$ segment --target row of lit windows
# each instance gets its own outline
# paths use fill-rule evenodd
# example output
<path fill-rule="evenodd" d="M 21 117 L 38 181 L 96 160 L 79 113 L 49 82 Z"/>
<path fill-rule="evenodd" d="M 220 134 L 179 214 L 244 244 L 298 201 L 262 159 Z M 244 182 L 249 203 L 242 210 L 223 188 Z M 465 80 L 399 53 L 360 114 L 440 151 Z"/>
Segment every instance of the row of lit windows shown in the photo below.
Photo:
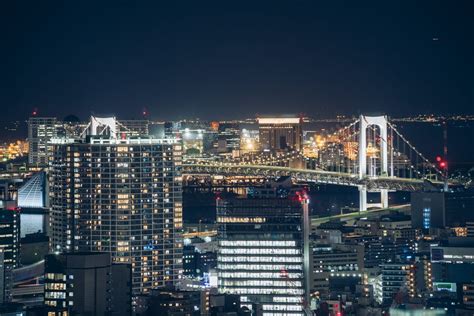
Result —
<path fill-rule="evenodd" d="M 57 273 L 48 273 L 45 275 L 46 279 L 53 280 L 59 280 L 66 281 L 66 276 L 65 274 Z"/>
<path fill-rule="evenodd" d="M 52 291 L 45 291 L 44 297 L 46 298 L 44 299 L 66 299 L 66 292 Z"/>
<path fill-rule="evenodd" d="M 225 287 L 229 286 L 233 287 L 237 286 L 244 287 L 267 287 L 276 288 L 280 287 L 287 288 L 299 288 L 302 286 L 300 281 L 286 281 L 264 280 L 242 280 L 236 281 L 220 280 L 220 285 Z"/>
<path fill-rule="evenodd" d="M 218 223 L 264 223 L 266 220 L 266 218 L 260 217 L 218 217 L 217 220 Z"/>
<path fill-rule="evenodd" d="M 258 241 L 250 240 L 223 240 L 219 242 L 220 246 L 265 246 L 286 247 L 293 247 L 297 244 L 296 243 L 295 241 L 286 241 L 264 240 L 256 240 Z"/>
<path fill-rule="evenodd" d="M 223 262 L 246 262 L 263 263 L 261 262 L 274 263 L 284 262 L 293 263 L 301 263 L 303 258 L 299 257 L 267 257 L 245 256 L 240 256 L 232 257 L 222 256 L 218 256 L 218 261 Z"/>
<path fill-rule="evenodd" d="M 45 283 L 45 290 L 65 290 L 66 288 L 66 283 Z"/>
<path fill-rule="evenodd" d="M 302 301 L 302 297 L 282 297 L 277 296 L 273 297 L 273 302 L 282 303 L 301 303 Z"/>
<path fill-rule="evenodd" d="M 284 288 L 231 288 L 224 287 L 220 288 L 220 293 L 236 294 L 243 295 L 247 294 L 248 295 L 256 294 L 269 295 L 287 294 L 298 295 L 303 295 L 304 291 L 303 289 L 292 288 L 292 289 L 288 287 Z"/>
<path fill-rule="evenodd" d="M 302 306 L 300 305 L 289 305 L 267 304 L 263 304 L 263 310 L 272 311 L 270 310 L 283 311 L 302 311 Z"/>
<path fill-rule="evenodd" d="M 275 273 L 267 272 L 219 272 L 219 277 L 222 278 L 246 278 L 269 279 L 275 279 L 289 278 L 291 279 L 300 278 L 303 276 L 299 273 L 286 273 L 288 272 L 283 273 L 279 272 Z M 267 281 L 270 282 L 275 282 L 273 281 Z M 221 269 L 220 266 L 219 269 Z"/>
<path fill-rule="evenodd" d="M 277 265 L 267 264 L 263 265 L 247 264 L 219 264 L 219 269 L 224 270 L 254 270 L 263 271 L 267 270 L 279 271 L 283 269 L 290 270 L 302 270 L 302 265 Z"/>
<path fill-rule="evenodd" d="M 245 248 L 238 248 L 234 249 L 224 248 L 219 250 L 221 254 L 259 254 L 264 255 L 268 254 L 275 255 L 297 255 L 301 254 L 301 253 L 300 249 L 289 249 L 267 248 L 255 249 L 249 248 L 251 249 Z"/>

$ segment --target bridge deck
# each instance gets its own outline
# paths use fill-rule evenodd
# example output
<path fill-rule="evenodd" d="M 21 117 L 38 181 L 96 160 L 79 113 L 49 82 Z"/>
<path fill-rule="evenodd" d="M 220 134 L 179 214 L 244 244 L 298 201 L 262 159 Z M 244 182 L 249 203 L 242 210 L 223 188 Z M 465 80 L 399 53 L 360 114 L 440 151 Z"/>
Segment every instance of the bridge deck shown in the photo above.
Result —
<path fill-rule="evenodd" d="M 183 174 L 198 174 L 221 175 L 233 175 L 272 176 L 276 177 L 283 176 L 290 176 L 298 181 L 351 186 L 358 187 L 362 186 L 374 191 L 383 189 L 409 191 L 418 191 L 423 188 L 425 180 L 421 179 L 400 178 L 384 176 L 359 178 L 356 174 L 320 170 L 302 169 L 278 166 L 257 165 L 243 164 L 239 165 L 230 163 L 199 163 L 195 164 L 183 164 Z M 432 184 L 438 185 L 442 185 L 441 181 L 433 181 Z"/>

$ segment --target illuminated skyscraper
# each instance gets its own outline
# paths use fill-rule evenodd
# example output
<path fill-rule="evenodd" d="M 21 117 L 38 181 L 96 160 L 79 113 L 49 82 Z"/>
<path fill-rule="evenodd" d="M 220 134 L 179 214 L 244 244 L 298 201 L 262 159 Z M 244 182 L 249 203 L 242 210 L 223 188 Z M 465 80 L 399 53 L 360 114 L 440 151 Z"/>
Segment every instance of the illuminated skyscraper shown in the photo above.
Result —
<path fill-rule="evenodd" d="M 307 199 L 232 199 L 232 200 L 217 200 L 218 241 L 219 245 L 218 258 L 218 288 L 221 293 L 241 295 L 241 304 L 249 306 L 256 303 L 262 310 L 264 315 L 303 315 L 303 311 L 309 289 L 309 244 L 308 237 L 309 225 Z"/>
<path fill-rule="evenodd" d="M 268 117 L 269 118 L 258 118 L 259 130 L 259 139 L 260 145 L 263 150 L 271 151 L 294 150 L 302 150 L 302 119 L 293 117 L 276 117 L 272 118 Z"/>
<path fill-rule="evenodd" d="M 181 146 L 175 139 L 135 138 L 118 139 L 113 137 L 97 136 L 88 136 L 85 140 L 59 139 L 53 140 L 53 150 L 50 165 L 50 229 L 53 251 L 64 252 L 90 251 L 111 252 L 113 263 L 127 263 L 132 265 L 132 283 L 134 294 L 149 292 L 151 288 L 173 284 L 180 277 L 182 268 L 182 188 L 180 171 L 181 161 Z"/>
<path fill-rule="evenodd" d="M 28 160 L 29 164 L 46 165 L 48 164 L 48 143 L 52 138 L 57 137 L 60 132 L 62 125 L 58 122 L 56 118 L 52 117 L 30 117 L 28 124 L 29 160 Z"/>

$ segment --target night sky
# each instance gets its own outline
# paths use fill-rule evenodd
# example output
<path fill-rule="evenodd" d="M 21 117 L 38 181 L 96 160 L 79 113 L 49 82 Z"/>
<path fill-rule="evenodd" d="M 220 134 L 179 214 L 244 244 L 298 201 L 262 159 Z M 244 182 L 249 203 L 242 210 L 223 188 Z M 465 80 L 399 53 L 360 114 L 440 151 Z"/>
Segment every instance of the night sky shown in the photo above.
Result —
<path fill-rule="evenodd" d="M 0 83 L 0 121 L 25 119 L 36 106 L 40 115 L 54 115 L 61 118 L 68 114 L 75 114 L 84 120 L 90 113 L 113 113 L 123 118 L 137 118 L 145 106 L 153 119 L 199 118 L 214 119 L 254 117 L 256 113 L 303 113 L 316 117 L 377 111 L 396 116 L 424 113 L 474 113 L 474 1 L 345 1 L 255 1 L 11 1 L 0 3 L 2 36 Z"/>

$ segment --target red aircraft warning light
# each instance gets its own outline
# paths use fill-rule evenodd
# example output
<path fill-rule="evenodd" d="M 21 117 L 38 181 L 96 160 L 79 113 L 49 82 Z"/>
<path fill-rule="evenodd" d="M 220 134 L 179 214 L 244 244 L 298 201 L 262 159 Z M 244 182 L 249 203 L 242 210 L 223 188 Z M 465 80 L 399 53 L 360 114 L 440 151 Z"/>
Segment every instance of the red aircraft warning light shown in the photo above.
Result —
<path fill-rule="evenodd" d="M 447 161 L 442 158 L 444 157 L 440 156 L 437 156 L 436 159 L 438 166 L 441 169 L 446 169 L 447 167 Z"/>

